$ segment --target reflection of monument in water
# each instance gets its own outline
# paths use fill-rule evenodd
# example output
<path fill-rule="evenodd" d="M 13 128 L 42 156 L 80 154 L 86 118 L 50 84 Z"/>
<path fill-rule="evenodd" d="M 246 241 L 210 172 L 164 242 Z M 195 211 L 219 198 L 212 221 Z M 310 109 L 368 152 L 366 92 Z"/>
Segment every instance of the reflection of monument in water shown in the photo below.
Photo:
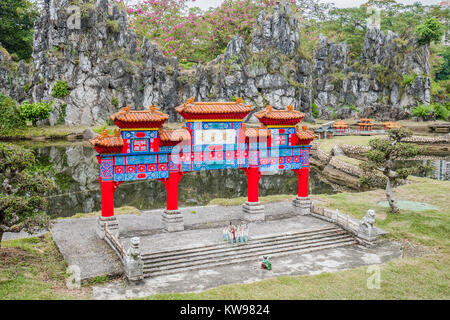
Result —
<path fill-rule="evenodd" d="M 431 176 L 433 179 L 449 181 L 450 179 L 450 160 L 446 159 L 447 160 L 423 160 L 424 165 L 428 164 L 433 170 Z"/>

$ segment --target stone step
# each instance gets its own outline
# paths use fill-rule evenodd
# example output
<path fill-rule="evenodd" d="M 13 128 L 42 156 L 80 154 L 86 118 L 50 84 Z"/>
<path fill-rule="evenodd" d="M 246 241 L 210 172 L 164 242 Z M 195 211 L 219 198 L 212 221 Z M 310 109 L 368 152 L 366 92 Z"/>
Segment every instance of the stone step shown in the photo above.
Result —
<path fill-rule="evenodd" d="M 284 248 L 284 249 L 254 253 L 244 257 L 240 257 L 239 259 L 223 260 L 198 264 L 187 264 L 171 269 L 166 268 L 164 269 L 152 269 L 146 265 L 144 267 L 144 277 L 152 277 L 173 274 L 180 272 L 190 271 L 195 270 L 215 267 L 251 261 L 255 261 L 256 258 L 261 258 L 262 255 L 269 255 L 272 257 L 279 257 L 294 254 L 302 254 L 310 252 L 353 245 L 357 243 L 351 236 L 350 239 L 342 241 L 337 241 L 325 244 L 325 243 L 307 246 L 305 247 L 297 247 L 288 249 Z"/>
<path fill-rule="evenodd" d="M 143 254 L 142 259 L 145 261 L 150 261 L 154 263 L 166 261 L 172 261 L 182 259 L 184 260 L 197 257 L 201 257 L 205 255 L 217 254 L 226 255 L 226 254 L 246 251 L 280 245 L 288 245 L 295 243 L 317 241 L 328 237 L 345 236 L 349 236 L 346 233 L 342 231 L 335 231 L 325 232 L 313 235 L 290 237 L 285 237 L 281 236 L 269 241 L 252 241 L 245 244 L 233 244 L 235 245 L 227 244 L 219 244 L 215 247 L 211 247 L 206 250 L 187 252 L 186 253 L 178 252 L 172 255 L 154 256 L 149 257 Z"/>
<path fill-rule="evenodd" d="M 228 242 L 222 241 L 224 242 L 201 246 L 197 246 L 161 251 L 153 252 L 145 254 L 141 254 L 144 259 L 150 258 L 154 258 L 171 257 L 177 255 L 185 255 L 189 253 L 193 253 L 211 250 L 211 249 L 216 248 L 230 248 L 232 245 Z M 256 243 L 261 243 L 265 241 L 270 242 L 270 241 L 282 238 L 295 237 L 314 235 L 325 233 L 334 232 L 343 232 L 342 228 L 334 227 L 327 227 L 329 228 L 312 229 L 301 232 L 286 233 L 282 235 L 278 234 L 275 235 L 259 236 L 250 237 L 248 244 L 235 244 L 232 246 L 249 246 Z"/>
<path fill-rule="evenodd" d="M 262 246 L 248 248 L 244 246 L 240 248 L 231 249 L 226 252 L 222 252 L 222 250 L 212 250 L 199 255 L 179 257 L 175 259 L 158 260 L 158 261 L 148 259 L 143 261 L 153 267 L 172 266 L 189 262 L 205 261 L 210 261 L 214 259 L 224 259 L 231 257 L 243 256 L 257 252 L 284 248 L 288 248 L 333 241 L 352 239 L 347 233 L 343 235 L 338 235 L 302 240 L 296 240 L 285 243 L 278 243 L 270 245 L 260 245 Z"/>

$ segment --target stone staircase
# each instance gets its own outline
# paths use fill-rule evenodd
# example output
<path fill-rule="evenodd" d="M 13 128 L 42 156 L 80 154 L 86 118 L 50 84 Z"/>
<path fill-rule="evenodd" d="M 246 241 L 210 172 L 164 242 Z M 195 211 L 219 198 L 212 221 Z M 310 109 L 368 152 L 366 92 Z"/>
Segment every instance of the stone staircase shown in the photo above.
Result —
<path fill-rule="evenodd" d="M 294 233 L 288 233 L 255 237 L 251 237 L 247 244 L 230 244 L 224 241 L 216 244 L 185 248 L 179 248 L 167 251 L 162 251 L 142 254 L 142 258 L 144 263 L 144 277 L 151 277 L 172 274 L 184 271 L 203 269 L 248 261 L 256 261 L 264 255 L 268 255 L 272 257 L 278 257 L 291 254 L 300 254 L 325 249 L 335 248 L 357 244 L 357 242 L 349 233 L 338 227 L 333 226 L 316 229 L 312 229 Z"/>

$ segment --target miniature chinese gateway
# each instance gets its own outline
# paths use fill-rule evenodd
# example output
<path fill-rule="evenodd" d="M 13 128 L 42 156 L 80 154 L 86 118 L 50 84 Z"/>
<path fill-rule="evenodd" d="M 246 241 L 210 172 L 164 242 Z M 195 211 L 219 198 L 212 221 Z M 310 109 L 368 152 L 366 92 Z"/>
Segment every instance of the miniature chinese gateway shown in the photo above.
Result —
<path fill-rule="evenodd" d="M 258 183 L 262 172 L 269 171 L 292 170 L 298 175 L 298 196 L 293 203 L 296 210 L 300 213 L 309 213 L 310 203 L 308 196 L 309 154 L 314 134 L 304 126 L 301 130 L 295 126 L 304 119 L 304 114 L 288 106 L 286 110 L 276 110 L 269 106 L 253 115 L 263 124 L 258 128 L 246 128 L 243 119 L 254 109 L 249 105 L 245 105 L 239 98 L 234 102 L 194 102 L 192 98 L 174 109 L 186 120 L 185 129 L 167 130 L 163 128 L 163 123 L 170 117 L 152 106 L 148 110 L 134 111 L 128 106 L 110 117 L 120 129 L 111 136 L 106 131 L 91 141 L 99 155 L 102 208 L 101 224 L 114 222 L 114 193 L 119 184 L 129 181 L 156 179 L 164 183 L 167 194 L 167 205 L 162 217 L 164 227 L 166 231 L 177 231 L 185 229 L 183 219 L 178 207 L 178 184 L 184 174 L 192 171 L 222 169 L 241 169 L 246 173 L 248 184 L 248 201 L 243 205 L 244 219 L 251 221 L 264 220 L 264 207 L 258 202 Z"/>

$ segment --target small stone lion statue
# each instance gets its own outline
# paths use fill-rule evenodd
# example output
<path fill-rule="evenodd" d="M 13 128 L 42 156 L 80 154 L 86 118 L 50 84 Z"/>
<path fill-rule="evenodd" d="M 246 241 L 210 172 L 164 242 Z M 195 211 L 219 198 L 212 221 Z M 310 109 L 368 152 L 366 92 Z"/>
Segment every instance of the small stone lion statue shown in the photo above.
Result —
<path fill-rule="evenodd" d="M 133 237 L 131 240 L 131 244 L 127 251 L 126 255 L 128 261 L 139 260 L 141 254 L 139 246 L 140 244 L 140 239 L 137 237 Z"/>
<path fill-rule="evenodd" d="M 372 231 L 375 221 L 375 212 L 373 209 L 369 209 L 364 217 L 361 219 L 360 224 L 360 228 L 364 230 L 366 232 L 370 234 Z"/>

